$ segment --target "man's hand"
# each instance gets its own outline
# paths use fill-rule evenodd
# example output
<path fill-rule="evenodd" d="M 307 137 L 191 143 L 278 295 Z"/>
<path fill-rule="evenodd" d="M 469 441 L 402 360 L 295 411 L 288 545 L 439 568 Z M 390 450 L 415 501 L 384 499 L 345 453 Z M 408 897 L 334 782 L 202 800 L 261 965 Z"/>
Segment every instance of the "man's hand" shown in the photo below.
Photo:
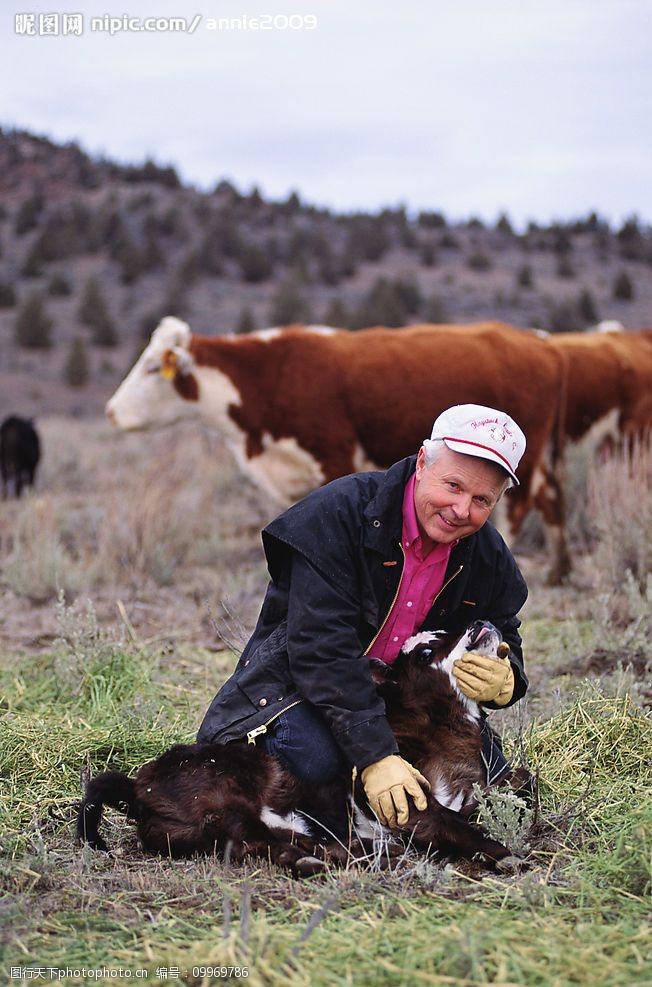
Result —
<path fill-rule="evenodd" d="M 409 808 L 406 795 L 411 795 L 417 810 L 427 809 L 427 799 L 421 787 L 431 788 L 428 781 L 420 772 L 398 755 L 390 755 L 362 769 L 361 778 L 370 806 L 381 823 L 390 827 L 406 825 L 409 817 Z"/>
<path fill-rule="evenodd" d="M 506 705 L 512 697 L 514 690 L 514 675 L 509 658 L 498 659 L 483 656 L 473 652 L 467 652 L 453 664 L 453 673 L 462 692 L 469 698 L 478 702 L 493 702 L 501 706 Z"/>

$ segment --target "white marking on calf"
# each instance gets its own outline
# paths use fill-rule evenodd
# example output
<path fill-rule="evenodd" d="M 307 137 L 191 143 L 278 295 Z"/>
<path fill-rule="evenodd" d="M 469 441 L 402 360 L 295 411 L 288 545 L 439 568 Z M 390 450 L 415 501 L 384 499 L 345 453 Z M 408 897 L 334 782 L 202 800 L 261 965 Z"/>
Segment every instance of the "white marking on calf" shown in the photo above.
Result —
<path fill-rule="evenodd" d="M 267 806 L 263 806 L 260 818 L 263 823 L 273 830 L 291 831 L 292 835 L 299 834 L 306 835 L 310 835 L 310 830 L 307 821 L 300 815 L 293 811 L 289 812 L 286 816 L 282 816 Z"/>
<path fill-rule="evenodd" d="M 432 789 L 432 793 L 436 800 L 442 805 L 454 811 L 459 812 L 463 805 L 464 801 L 464 793 L 462 789 L 458 789 L 458 791 L 454 793 L 446 783 L 440 780 L 435 780 Z"/>
<path fill-rule="evenodd" d="M 353 799 L 349 795 L 349 804 L 352 817 L 352 828 L 355 835 L 361 840 L 375 840 L 373 841 L 386 840 L 391 834 L 391 830 L 387 827 L 381 824 L 377 819 L 368 817 L 360 808 Z"/>
<path fill-rule="evenodd" d="M 457 694 L 460 701 L 465 708 L 467 717 L 472 721 L 478 721 L 481 717 L 479 705 L 473 700 L 466 696 L 461 690 L 453 673 L 453 665 L 459 659 L 469 650 L 469 637 L 467 632 L 442 662 L 433 662 L 431 667 L 436 668 L 440 668 L 447 673 L 451 684 Z M 482 652 L 481 647 L 473 649 Z"/>
<path fill-rule="evenodd" d="M 443 660 L 436 660 L 431 663 L 432 669 L 440 669 L 447 674 L 450 682 L 460 701 L 466 710 L 467 717 L 473 722 L 479 720 L 481 716 L 479 705 L 462 692 L 453 673 L 453 664 L 469 650 L 469 642 L 470 632 L 467 631 Z M 408 638 L 402 646 L 402 650 L 407 653 L 411 651 L 417 646 L 431 644 L 436 648 L 442 637 L 441 633 L 429 631 L 422 631 Z M 493 631 L 471 647 L 474 652 L 497 659 L 496 648 L 498 642 Z"/>

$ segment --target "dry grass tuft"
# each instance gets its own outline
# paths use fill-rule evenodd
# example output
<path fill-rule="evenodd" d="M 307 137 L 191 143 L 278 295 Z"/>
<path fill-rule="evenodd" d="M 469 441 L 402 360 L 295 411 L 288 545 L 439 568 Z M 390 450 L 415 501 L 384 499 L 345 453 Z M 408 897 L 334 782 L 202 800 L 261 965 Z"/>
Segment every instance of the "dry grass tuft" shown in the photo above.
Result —
<path fill-rule="evenodd" d="M 652 443 L 638 441 L 592 466 L 589 471 L 588 494 L 588 514 L 595 531 L 597 543 L 594 559 L 596 570 L 605 586 L 615 589 L 621 588 L 626 572 L 631 572 L 643 592 L 652 568 L 652 540 L 649 535 L 652 528 Z"/>

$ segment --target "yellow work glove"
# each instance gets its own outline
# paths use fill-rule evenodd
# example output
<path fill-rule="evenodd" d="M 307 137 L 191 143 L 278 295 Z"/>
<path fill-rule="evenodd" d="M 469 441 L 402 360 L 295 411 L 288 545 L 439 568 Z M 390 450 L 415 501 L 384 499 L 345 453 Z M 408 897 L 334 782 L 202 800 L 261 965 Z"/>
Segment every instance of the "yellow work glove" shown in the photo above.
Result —
<path fill-rule="evenodd" d="M 509 658 L 497 659 L 483 656 L 473 652 L 467 652 L 453 664 L 453 673 L 462 692 L 469 698 L 479 703 L 490 702 L 503 706 L 509 702 L 514 692 L 514 675 Z"/>
<path fill-rule="evenodd" d="M 361 778 L 370 806 L 381 823 L 390 827 L 406 825 L 409 817 L 409 808 L 406 795 L 411 795 L 417 810 L 427 809 L 427 799 L 420 785 L 431 788 L 426 778 L 410 764 L 398 755 L 390 755 L 362 769 Z"/>

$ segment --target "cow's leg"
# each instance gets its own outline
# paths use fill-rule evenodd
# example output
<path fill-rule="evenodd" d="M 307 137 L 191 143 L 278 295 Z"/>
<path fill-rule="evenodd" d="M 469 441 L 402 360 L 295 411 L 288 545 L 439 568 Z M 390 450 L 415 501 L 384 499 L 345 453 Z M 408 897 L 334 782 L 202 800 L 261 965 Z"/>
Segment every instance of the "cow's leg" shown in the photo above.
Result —
<path fill-rule="evenodd" d="M 402 829 L 410 833 L 412 840 L 417 847 L 455 858 L 470 858 L 479 853 L 484 855 L 488 860 L 496 862 L 510 855 L 510 850 L 497 841 L 487 836 L 477 827 L 465 820 L 460 814 L 441 805 L 433 796 L 428 795 L 428 809 L 423 811 L 411 810 L 408 825 Z"/>
<path fill-rule="evenodd" d="M 208 852 L 212 850 L 222 856 L 230 844 L 230 858 L 235 863 L 240 863 L 248 856 L 266 859 L 279 866 L 288 868 L 297 873 L 303 873 L 297 866 L 298 862 L 308 857 L 313 857 L 313 842 L 303 837 L 294 835 L 291 830 L 270 828 L 260 817 L 252 807 L 236 804 L 225 807 L 219 819 L 208 820 L 203 827 L 198 851 Z M 315 866 L 319 863 L 315 857 Z"/>
<path fill-rule="evenodd" d="M 563 465 L 560 458 L 553 466 L 540 465 L 533 480 L 533 504 L 540 511 L 545 523 L 550 556 L 550 566 L 547 576 L 547 583 L 552 586 L 562 584 L 571 571 L 571 559 L 566 537 L 566 514 L 563 481 Z"/>

